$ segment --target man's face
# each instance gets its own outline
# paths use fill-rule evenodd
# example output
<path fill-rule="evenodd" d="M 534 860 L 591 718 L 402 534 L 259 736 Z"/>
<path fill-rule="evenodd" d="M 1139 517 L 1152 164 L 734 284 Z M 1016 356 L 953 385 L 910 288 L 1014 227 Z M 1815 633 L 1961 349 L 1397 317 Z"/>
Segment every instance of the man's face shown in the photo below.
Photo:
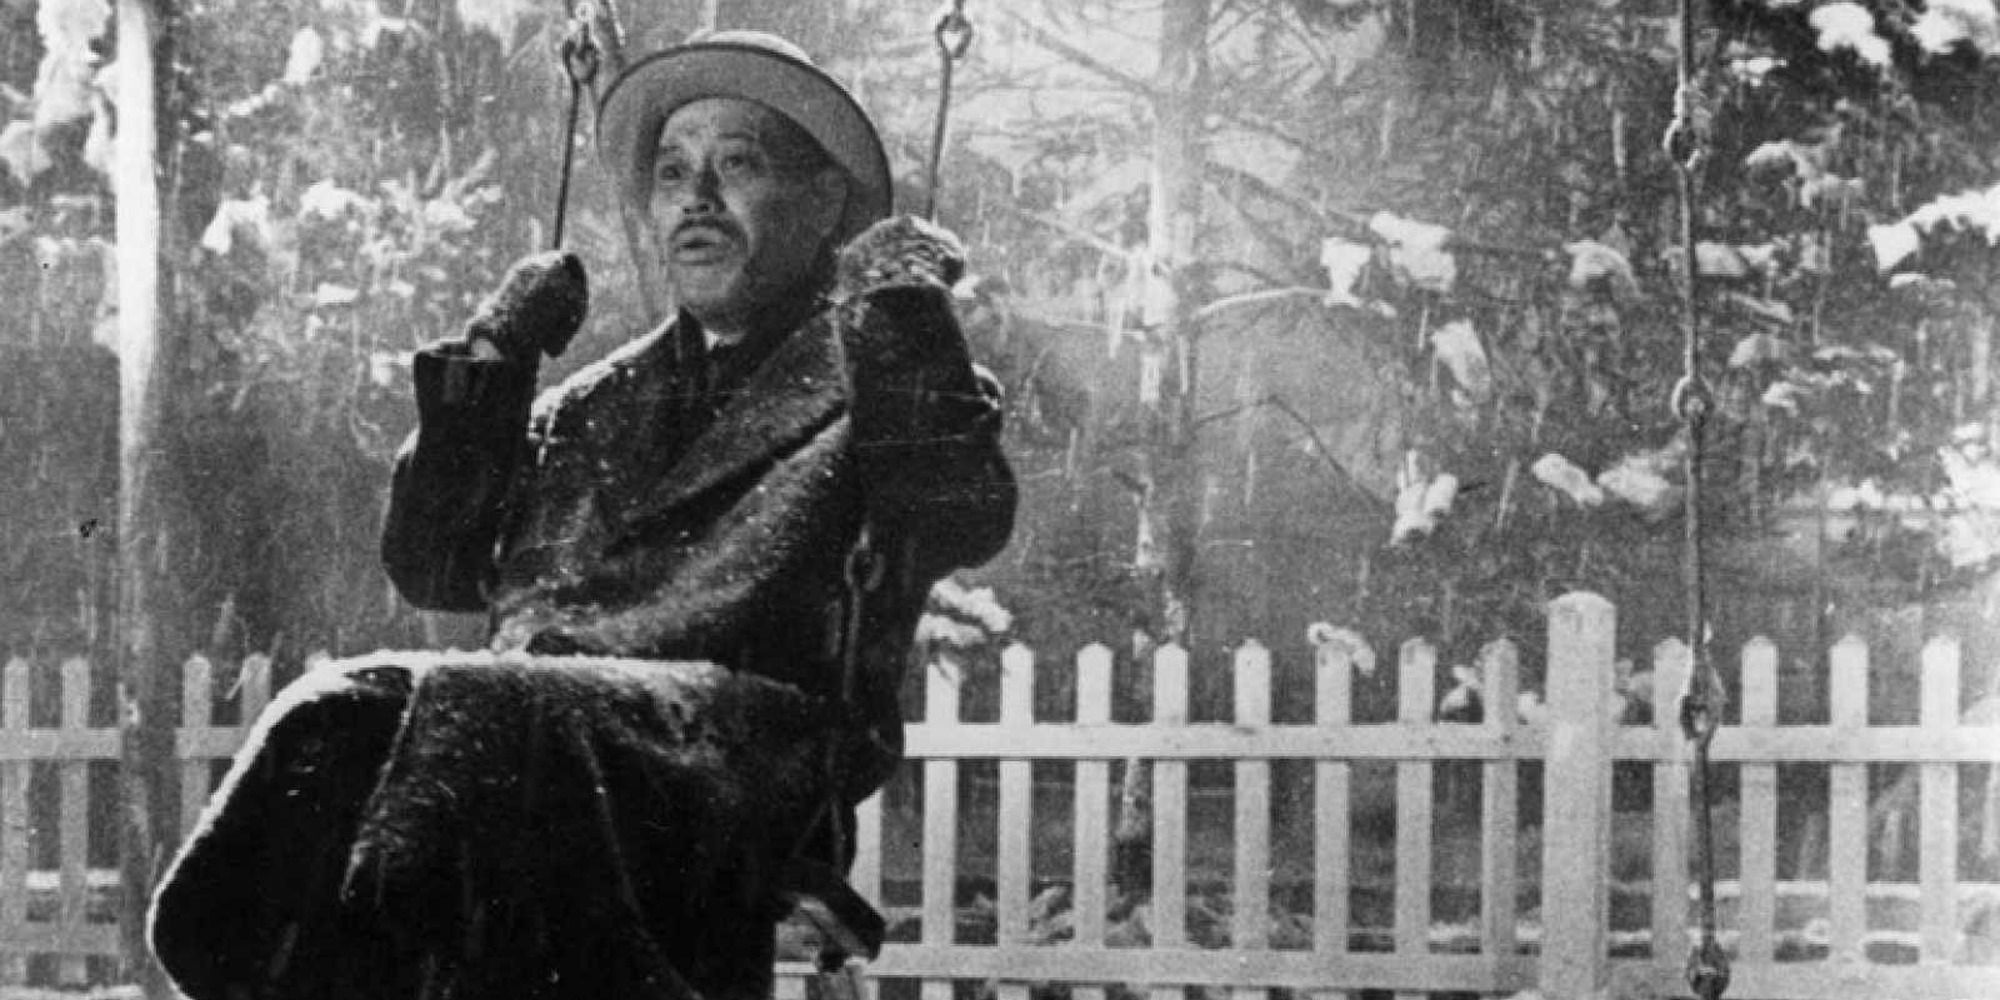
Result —
<path fill-rule="evenodd" d="M 719 334 L 737 335 L 779 296 L 799 293 L 843 211 L 845 190 L 838 168 L 813 164 L 817 152 L 797 127 L 763 105 L 735 98 L 705 98 L 680 107 L 665 122 L 654 167 L 649 208 L 668 283 L 676 303 Z"/>

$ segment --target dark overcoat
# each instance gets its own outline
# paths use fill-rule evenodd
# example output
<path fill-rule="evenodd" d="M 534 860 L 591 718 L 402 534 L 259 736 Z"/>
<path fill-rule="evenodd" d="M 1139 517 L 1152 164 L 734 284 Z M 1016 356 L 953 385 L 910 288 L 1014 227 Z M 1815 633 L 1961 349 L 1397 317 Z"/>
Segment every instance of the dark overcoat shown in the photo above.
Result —
<path fill-rule="evenodd" d="M 490 613 L 496 657 L 387 653 L 326 667 L 290 687 L 264 716 L 155 896 L 150 935 L 163 964 L 188 995 L 206 998 L 537 997 L 752 998 L 769 994 L 771 931 L 802 853 L 820 856 L 829 798 L 854 803 L 881 784 L 901 752 L 896 692 L 927 590 L 946 571 L 990 558 L 1007 540 L 1016 485 L 998 448 L 998 391 L 970 365 L 945 286 L 891 262 L 862 261 L 828 308 L 727 372 L 702 358 L 700 335 L 685 318 L 627 345 L 536 399 L 534 366 L 474 359 L 458 344 L 423 350 L 414 361 L 421 426 L 396 459 L 382 555 L 396 587 L 419 607 Z M 854 674 L 844 671 L 850 556 L 864 528 L 880 561 L 862 581 Z"/>
<path fill-rule="evenodd" d="M 495 648 L 677 660 L 708 660 L 796 685 L 812 695 L 839 695 L 843 677 L 839 638 L 846 614 L 848 556 L 865 521 L 881 565 L 863 604 L 851 698 L 879 747 L 872 760 L 857 760 L 844 790 L 855 801 L 879 785 L 901 752 L 896 694 L 925 594 L 950 569 L 984 562 L 1004 545 L 1011 529 L 1017 489 L 999 446 L 999 390 L 970 363 L 947 288 L 885 262 L 863 262 L 847 271 L 871 276 L 773 347 L 705 426 L 689 434 L 689 397 L 698 391 L 699 342 L 685 316 L 614 352 L 533 401 L 534 370 L 434 347 L 414 361 L 421 425 L 397 458 L 381 553 L 391 577 L 404 596 L 422 608 L 490 612 Z"/>

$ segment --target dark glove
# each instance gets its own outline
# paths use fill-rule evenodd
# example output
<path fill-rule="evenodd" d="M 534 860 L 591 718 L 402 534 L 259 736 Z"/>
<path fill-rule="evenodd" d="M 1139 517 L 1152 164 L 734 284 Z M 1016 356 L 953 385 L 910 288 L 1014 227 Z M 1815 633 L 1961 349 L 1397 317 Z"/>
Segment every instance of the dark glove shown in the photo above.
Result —
<path fill-rule="evenodd" d="M 915 216 L 903 215 L 878 221 L 843 247 L 839 254 L 834 297 L 837 302 L 884 286 L 930 286 L 951 289 L 964 274 L 966 253 L 961 241 L 950 231 Z"/>
<path fill-rule="evenodd" d="M 895 378 L 891 373 L 938 366 L 947 371 L 964 371 L 969 363 L 949 290 L 965 273 L 965 251 L 957 237 L 943 228 L 908 214 L 875 223 L 843 248 L 839 255 L 833 299 L 842 306 L 841 336 L 851 374 L 859 391 L 872 388 L 868 383 Z"/>
<path fill-rule="evenodd" d="M 465 327 L 465 340 L 485 339 L 507 359 L 519 363 L 534 362 L 540 354 L 560 356 L 579 330 L 588 306 L 587 280 L 581 260 L 569 251 L 547 251 L 526 256 L 514 264 L 498 288 L 482 302 Z"/>

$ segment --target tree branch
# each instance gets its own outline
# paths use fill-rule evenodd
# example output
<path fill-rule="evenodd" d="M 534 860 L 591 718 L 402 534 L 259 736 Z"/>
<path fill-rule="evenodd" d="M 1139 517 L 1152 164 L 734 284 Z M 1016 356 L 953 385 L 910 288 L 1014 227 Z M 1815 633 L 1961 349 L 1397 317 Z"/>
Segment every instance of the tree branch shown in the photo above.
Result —
<path fill-rule="evenodd" d="M 1000 7 L 1001 13 L 1021 28 L 1033 43 L 1089 71 L 1150 102 L 1158 99 L 1157 89 L 1149 83 L 1113 66 L 1078 48 L 1010 8 Z M 1332 155 L 1301 137 L 1292 134 L 1272 123 L 1249 118 L 1223 109 L 1216 114 L 1230 123 L 1277 138 L 1305 152 L 1324 157 Z M 1224 101 L 1212 101 L 1211 106 L 1224 105 Z"/>
<path fill-rule="evenodd" d="M 1371 242 L 1381 242 L 1369 227 L 1371 216 L 1352 211 L 1317 205 L 1293 193 L 1283 190 L 1252 173 L 1235 167 L 1211 163 L 1208 168 L 1214 177 L 1250 188 L 1258 195 L 1346 230 L 1350 235 Z M 1547 260 L 1552 259 L 1561 251 L 1554 247 L 1537 248 L 1490 243 L 1461 236 L 1455 232 L 1445 240 L 1448 248 L 1470 252 Z"/>
<path fill-rule="evenodd" d="M 1120 246 L 1094 234 L 1051 216 L 1018 208 L 1004 202 L 994 202 L 995 206 L 1016 217 L 1052 230 L 1078 243 L 1092 247 L 1106 254 L 1129 262 L 1135 255 L 1135 251 Z"/>
<path fill-rule="evenodd" d="M 1221 312 L 1241 306 L 1258 305 L 1293 297 L 1322 298 L 1330 294 L 1330 289 L 1299 286 L 1269 288 L 1228 296 L 1206 303 L 1194 312 L 1191 317 L 1197 323 L 1205 322 Z"/>
<path fill-rule="evenodd" d="M 1251 187 L 1259 195 L 1372 240 L 1376 239 L 1368 228 L 1369 216 L 1362 213 L 1316 205 L 1292 193 L 1284 191 L 1249 172 L 1212 162 L 1206 164 L 1212 176 Z M 1157 96 L 1155 87 L 1084 52 L 1009 8 L 1002 7 L 1000 12 L 1021 28 L 1034 43 L 1150 102 Z M 1459 250 L 1508 256 L 1548 259 L 1557 252 L 1555 248 L 1538 249 L 1490 243 L 1471 239 L 1453 233 L 1447 245 Z M 1309 154 L 1327 156 L 1332 154 L 1272 124 L 1223 111 L 1222 120 L 1277 138 Z M 1103 249 L 1112 246 L 1093 237 L 1083 236 L 1082 241 Z M 1079 232 L 1054 222 L 1054 226 L 1075 237 Z M 1039 217 L 1027 216 L 1039 222 L 1053 223 Z"/>
<path fill-rule="evenodd" d="M 1355 478 L 1335 459 L 1331 450 L 1320 437 L 1315 426 L 1310 423 L 1299 411 L 1280 395 L 1271 393 L 1266 399 L 1266 403 L 1274 408 L 1297 424 L 1306 435 L 1329 468 L 1335 472 L 1344 481 L 1351 484 L 1355 482 Z"/>
<path fill-rule="evenodd" d="M 1194 427 L 1198 429 L 1208 424 L 1242 414 L 1250 410 L 1266 407 L 1275 409 L 1298 425 L 1332 473 L 1332 480 L 1352 485 L 1357 483 L 1356 478 L 1341 465 L 1319 435 L 1315 426 L 1280 394 L 1272 393 L 1250 402 L 1204 415 L 1194 420 Z"/>
<path fill-rule="evenodd" d="M 1037 45 L 1076 64 L 1080 67 L 1114 82 L 1123 88 L 1150 101 L 1158 97 L 1154 87 L 1147 82 L 1109 65 L 1058 37 L 1008 6 L 1002 5 L 997 8 L 1002 15 L 1017 25 Z"/>

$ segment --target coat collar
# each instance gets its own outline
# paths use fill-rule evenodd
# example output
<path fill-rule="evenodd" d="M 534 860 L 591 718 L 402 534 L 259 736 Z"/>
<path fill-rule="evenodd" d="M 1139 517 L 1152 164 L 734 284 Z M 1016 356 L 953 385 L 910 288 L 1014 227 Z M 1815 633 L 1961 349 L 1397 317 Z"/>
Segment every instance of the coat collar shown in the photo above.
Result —
<path fill-rule="evenodd" d="M 709 427 L 690 444 L 687 453 L 662 474 L 662 480 L 643 492 L 644 499 L 622 512 L 627 525 L 652 519 L 793 449 L 820 432 L 846 409 L 848 391 L 830 310 L 822 312 L 780 342 Z M 674 346 L 685 342 L 673 322 L 658 339 L 672 354 Z M 660 358 L 668 364 L 680 359 Z"/>

